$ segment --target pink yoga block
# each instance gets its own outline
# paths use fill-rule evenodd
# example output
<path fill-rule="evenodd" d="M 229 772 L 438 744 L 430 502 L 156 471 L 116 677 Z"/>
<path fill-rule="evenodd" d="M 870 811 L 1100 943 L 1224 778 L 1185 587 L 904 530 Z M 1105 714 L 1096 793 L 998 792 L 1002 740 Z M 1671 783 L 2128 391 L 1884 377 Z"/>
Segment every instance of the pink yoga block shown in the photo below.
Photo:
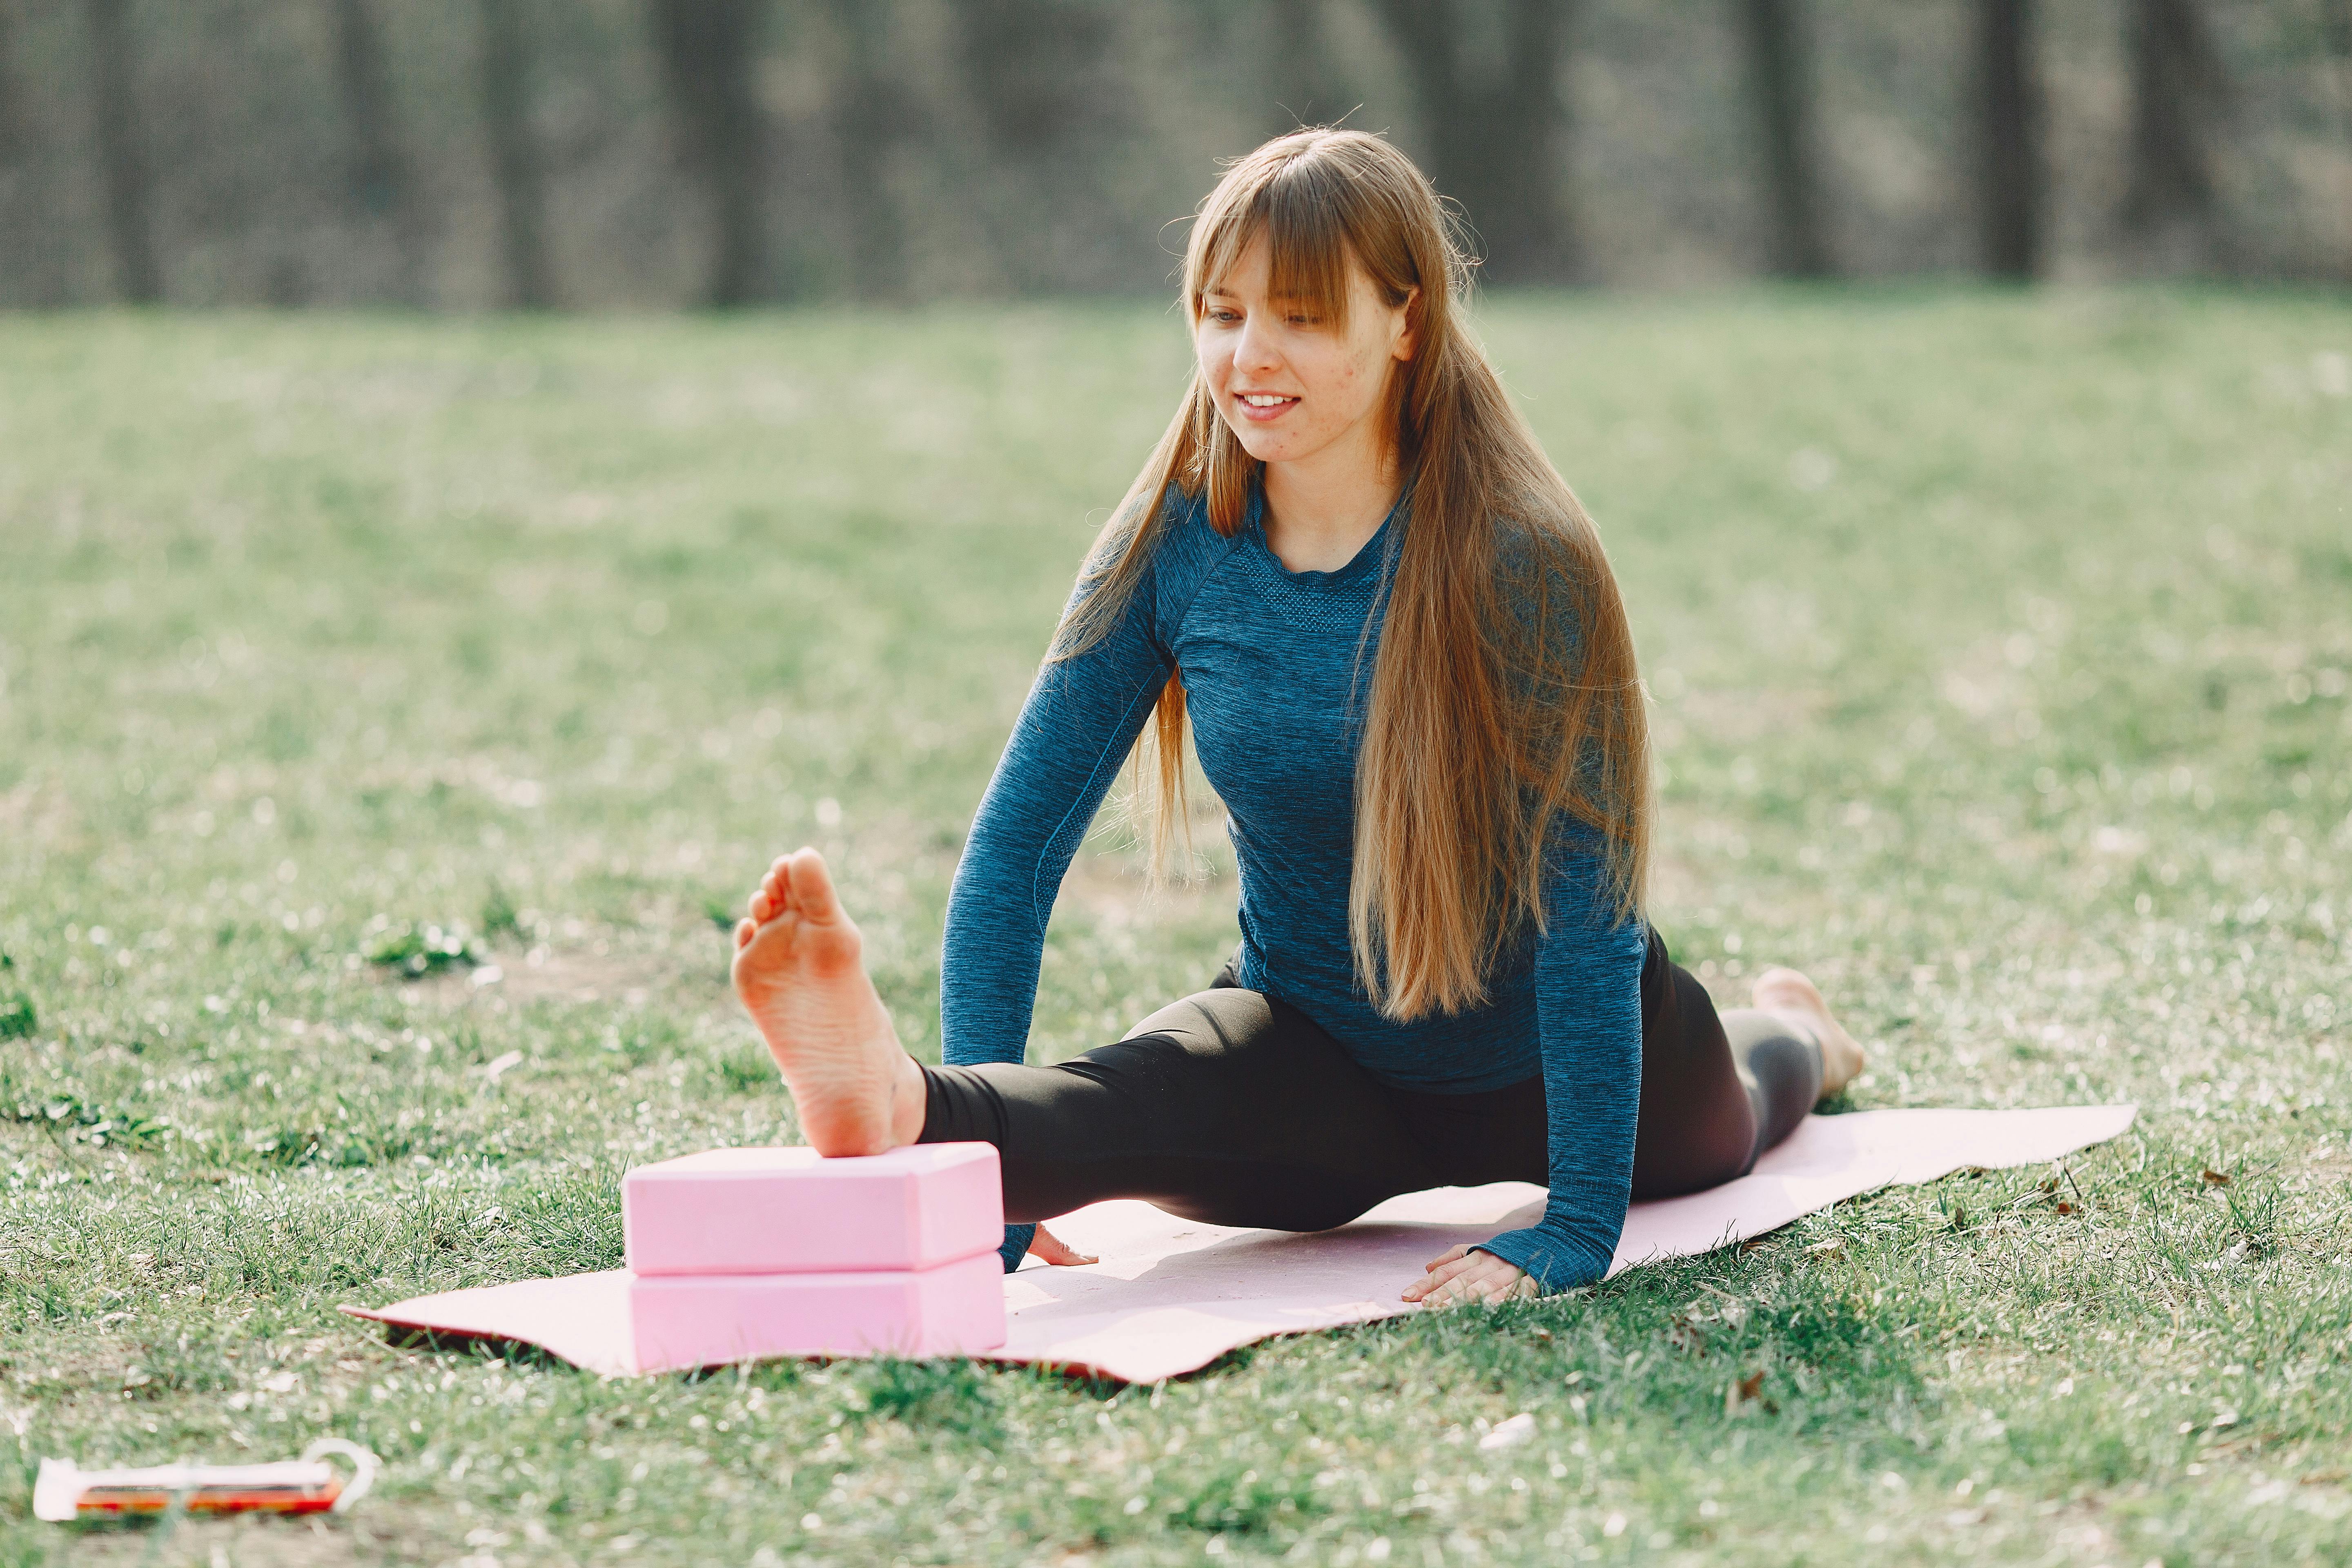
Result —
<path fill-rule="evenodd" d="M 1007 1331 L 1002 1263 L 992 1250 L 929 1269 L 709 1277 L 636 1277 L 630 1283 L 631 1321 L 636 1368 L 644 1372 L 686 1369 L 764 1356 L 893 1354 L 912 1358 L 982 1353 L 1004 1344 Z"/>
<path fill-rule="evenodd" d="M 876 1157 L 824 1158 L 807 1146 L 718 1149 L 637 1168 L 623 1178 L 623 1214 L 627 1267 L 640 1276 L 819 1274 L 863 1270 L 922 1270 L 996 1249 L 1004 1239 L 998 1152 L 985 1142 L 909 1145 Z"/>

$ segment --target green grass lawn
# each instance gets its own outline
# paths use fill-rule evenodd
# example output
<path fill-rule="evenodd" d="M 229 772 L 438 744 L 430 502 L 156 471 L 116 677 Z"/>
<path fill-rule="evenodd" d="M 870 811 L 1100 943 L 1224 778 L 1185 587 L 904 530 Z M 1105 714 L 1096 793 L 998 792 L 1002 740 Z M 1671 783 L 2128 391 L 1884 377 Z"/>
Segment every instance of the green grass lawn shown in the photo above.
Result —
<path fill-rule="evenodd" d="M 2352 1561 L 2352 302 L 2315 296 L 1906 293 L 1492 302 L 1485 330 L 1551 453 L 1601 521 L 1641 637 L 1666 777 L 1655 911 L 1679 953 L 1729 1002 L 1765 962 L 1809 968 L 1874 1052 L 1855 1107 L 2138 1101 L 2137 1131 L 2064 1163 L 1881 1193 L 1737 1252 L 1645 1270 L 1567 1299 L 1266 1343 L 1158 1390 L 954 1364 L 768 1364 L 696 1377 L 603 1382 L 549 1361 L 394 1348 L 334 1306 L 619 1263 L 618 1177 L 628 1165 L 719 1143 L 795 1140 L 788 1102 L 725 990 L 723 920 L 773 852 L 812 841 L 834 856 L 908 1046 L 935 1053 L 939 921 L 961 837 L 1091 531 L 1160 428 L 1185 370 L 1181 327 L 1157 304 L 701 321 L 447 321 L 285 317 L 0 318 L 0 1562 L 990 1563 L 1997 1561 L 2116 1565 Z M 1067 1056 L 1207 980 L 1233 941 L 1229 862 L 1194 889 L 1148 898 L 1122 837 L 1102 827 L 1057 909 L 1032 1052 Z M 345 1520 L 79 1532 L 27 1519 L 34 1463 L 280 1458 L 331 1433 L 384 1456 L 379 1491 Z M 1486 1453 L 1476 1436 L 1525 1411 L 1536 1440 Z"/>

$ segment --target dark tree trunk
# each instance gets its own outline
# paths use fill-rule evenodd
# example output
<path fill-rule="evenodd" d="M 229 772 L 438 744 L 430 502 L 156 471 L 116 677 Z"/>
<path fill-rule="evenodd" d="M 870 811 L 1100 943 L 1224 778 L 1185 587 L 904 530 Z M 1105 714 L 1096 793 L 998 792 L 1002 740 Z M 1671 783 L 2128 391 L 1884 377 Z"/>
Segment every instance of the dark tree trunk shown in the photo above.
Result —
<path fill-rule="evenodd" d="M 545 309 L 553 305 L 555 293 L 544 237 L 544 174 L 529 125 L 529 59 L 516 0 L 479 0 L 483 33 L 481 69 L 482 106 L 499 211 L 501 257 L 509 304 L 524 309 Z"/>
<path fill-rule="evenodd" d="M 1276 134 L 1298 127 L 1332 124 L 1351 111 L 1353 101 L 1345 101 L 1333 69 L 1328 24 L 1328 0 L 1269 0 L 1275 45 L 1269 59 L 1268 83 L 1276 116 Z"/>
<path fill-rule="evenodd" d="M 20 100 L 19 77 L 16 68 L 16 16 L 14 0 L 0 0 L 0 169 L 15 163 L 30 151 L 31 122 Z"/>
<path fill-rule="evenodd" d="M 1103 153 L 1127 128 L 1132 88 L 1114 76 L 1118 7 L 1129 0 L 952 0 L 954 58 L 965 90 L 983 122 L 986 142 L 975 157 L 952 156 L 950 164 L 969 169 L 978 189 L 1000 199 L 975 203 L 974 216 L 990 239 L 1005 279 L 1019 291 L 1066 286 L 1066 263 L 1044 234 L 1070 222 L 1075 208 L 1090 204 L 1101 211 L 1116 201 L 1102 187 L 1118 178 L 1116 163 Z"/>
<path fill-rule="evenodd" d="M 911 289 L 904 224 L 887 181 L 891 162 L 903 139 L 911 132 L 917 110 L 895 72 L 889 31 L 889 8 L 875 0 L 831 0 L 849 58 L 835 84 L 834 131 L 841 162 L 845 209 L 850 224 L 854 289 L 864 299 L 889 301 L 905 300 Z"/>
<path fill-rule="evenodd" d="M 1825 228 L 1815 131 L 1812 51 L 1801 0 L 1740 0 L 1739 10 L 1764 154 L 1770 226 L 1769 265 L 1774 275 L 1817 279 L 1833 274 Z"/>
<path fill-rule="evenodd" d="M 2200 250 L 2210 251 L 2217 203 L 2209 154 L 2214 124 L 2226 99 L 2226 79 L 2207 17 L 2198 0 L 2131 0 L 2128 25 L 2133 89 L 2129 180 L 2122 215 L 2126 228 L 2147 237 L 2175 229 L 2185 230 Z"/>
<path fill-rule="evenodd" d="M 2036 58 L 2032 0 L 1977 0 L 1976 68 L 1978 188 L 1982 267 L 1992 277 L 2024 282 L 2039 276 L 2042 264 L 2045 177 L 2042 142 L 2042 108 Z"/>
<path fill-rule="evenodd" d="M 395 292 L 405 303 L 422 303 L 423 240 L 409 168 L 398 129 L 378 17 L 370 0 L 332 0 L 336 72 L 351 136 L 347 171 L 348 195 L 354 216 L 363 224 L 388 231 L 395 254 Z"/>
<path fill-rule="evenodd" d="M 2328 47 L 2333 57 L 2338 93 L 2345 117 L 2347 139 L 2352 139 L 2352 0 L 2324 0 L 2322 17 Z M 2352 254 L 2339 258 L 2346 278 L 2352 279 Z"/>
<path fill-rule="evenodd" d="M 96 134 L 105 190 L 108 226 L 121 292 L 125 300 L 141 304 L 160 303 L 163 296 L 162 274 L 152 231 L 152 185 L 145 153 L 131 37 L 125 14 L 125 0 L 86 0 L 85 9 L 91 55 Z"/>
<path fill-rule="evenodd" d="M 1559 83 L 1568 43 L 1570 0 L 1505 0 L 1506 58 L 1500 81 L 1470 81 L 1458 43 L 1460 16 L 1453 0 L 1382 0 L 1381 15 L 1408 77 L 1423 120 L 1432 183 L 1463 209 L 1481 244 L 1483 274 L 1501 282 L 1560 282 L 1578 277 L 1581 262 L 1571 207 L 1566 193 L 1567 142 L 1572 125 Z"/>
<path fill-rule="evenodd" d="M 1463 84 L 1458 41 L 1459 23 L 1454 0 L 1381 0 L 1380 12 L 1397 50 L 1422 119 L 1428 162 L 1426 171 L 1441 195 L 1461 205 L 1475 224 L 1484 221 L 1475 149 L 1480 139 L 1472 122 L 1476 114 Z"/>
<path fill-rule="evenodd" d="M 1095 129 L 1101 120 L 1099 82 L 1112 39 L 1112 26 L 1105 7 L 1077 0 L 956 0 L 957 45 L 963 77 L 999 151 L 1015 157 L 1029 158 Z"/>
<path fill-rule="evenodd" d="M 1509 0 L 1507 74 L 1500 93 L 1493 95 L 1478 154 L 1486 214 L 1481 220 L 1491 243 L 1487 271 L 1496 281 L 1509 283 L 1558 283 L 1574 280 L 1582 272 L 1582 258 L 1567 183 L 1572 127 L 1560 80 L 1568 52 L 1570 0 Z"/>
<path fill-rule="evenodd" d="M 756 74 L 765 0 L 652 0 L 650 14 L 678 151 L 707 201 L 713 227 L 704 301 L 719 309 L 754 303 L 767 293 L 762 200 L 766 168 L 764 129 L 757 100 Z"/>

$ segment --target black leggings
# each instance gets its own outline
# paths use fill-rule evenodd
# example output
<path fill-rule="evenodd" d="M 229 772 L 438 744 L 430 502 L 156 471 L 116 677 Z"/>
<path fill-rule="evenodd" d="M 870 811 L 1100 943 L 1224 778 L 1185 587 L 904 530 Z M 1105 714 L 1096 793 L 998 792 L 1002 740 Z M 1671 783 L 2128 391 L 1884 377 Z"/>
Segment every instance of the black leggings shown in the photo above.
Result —
<path fill-rule="evenodd" d="M 1497 1090 L 1458 1095 L 1393 1088 L 1373 1079 L 1323 1029 L 1284 1001 L 1235 986 L 1230 964 L 1213 989 L 1181 1000 L 1146 1018 L 1129 1037 L 1055 1066 L 925 1067 L 929 1100 L 921 1142 L 982 1141 L 1000 1150 L 1007 1222 L 1046 1221 L 1099 1199 L 1140 1198 L 1183 1217 L 1225 1226 L 1308 1231 L 1335 1227 L 1402 1192 L 1510 1180 L 1547 1184 L 1549 1161 L 1544 1089 L 1539 1076 Z M 1818 1097 L 1822 1069 L 1819 1043 L 1776 1015 L 1744 1009 L 1719 1016 L 1701 984 L 1672 961 L 1654 931 L 1642 975 L 1642 1072 L 1633 1184 L 1636 1200 L 1696 1191 L 1740 1175 L 1800 1122 Z"/>

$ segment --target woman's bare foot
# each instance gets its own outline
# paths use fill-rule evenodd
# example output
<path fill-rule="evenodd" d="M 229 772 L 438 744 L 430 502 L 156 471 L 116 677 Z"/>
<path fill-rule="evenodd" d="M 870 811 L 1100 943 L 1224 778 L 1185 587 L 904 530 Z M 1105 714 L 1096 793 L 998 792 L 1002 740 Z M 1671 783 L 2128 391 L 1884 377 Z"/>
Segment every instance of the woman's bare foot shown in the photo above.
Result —
<path fill-rule="evenodd" d="M 750 916 L 737 927 L 732 977 L 737 993 L 780 1066 L 809 1143 L 825 1156 L 872 1155 L 917 1141 L 922 1129 L 926 1094 L 920 1068 L 906 1053 L 862 963 L 862 936 L 842 909 L 820 853 L 805 847 L 776 860 L 749 901 Z"/>
<path fill-rule="evenodd" d="M 1083 1254 L 1054 1236 L 1042 1224 L 1036 1227 L 1028 1253 L 1055 1267 L 1069 1267 L 1093 1264 L 1099 1261 L 1098 1256 Z"/>
<path fill-rule="evenodd" d="M 1821 1096 L 1825 1099 L 1841 1092 L 1863 1069 L 1866 1062 L 1863 1048 L 1834 1019 L 1817 987 L 1803 973 L 1782 966 L 1767 969 L 1752 984 L 1752 1005 L 1801 1025 L 1819 1040 L 1824 1063 Z"/>

